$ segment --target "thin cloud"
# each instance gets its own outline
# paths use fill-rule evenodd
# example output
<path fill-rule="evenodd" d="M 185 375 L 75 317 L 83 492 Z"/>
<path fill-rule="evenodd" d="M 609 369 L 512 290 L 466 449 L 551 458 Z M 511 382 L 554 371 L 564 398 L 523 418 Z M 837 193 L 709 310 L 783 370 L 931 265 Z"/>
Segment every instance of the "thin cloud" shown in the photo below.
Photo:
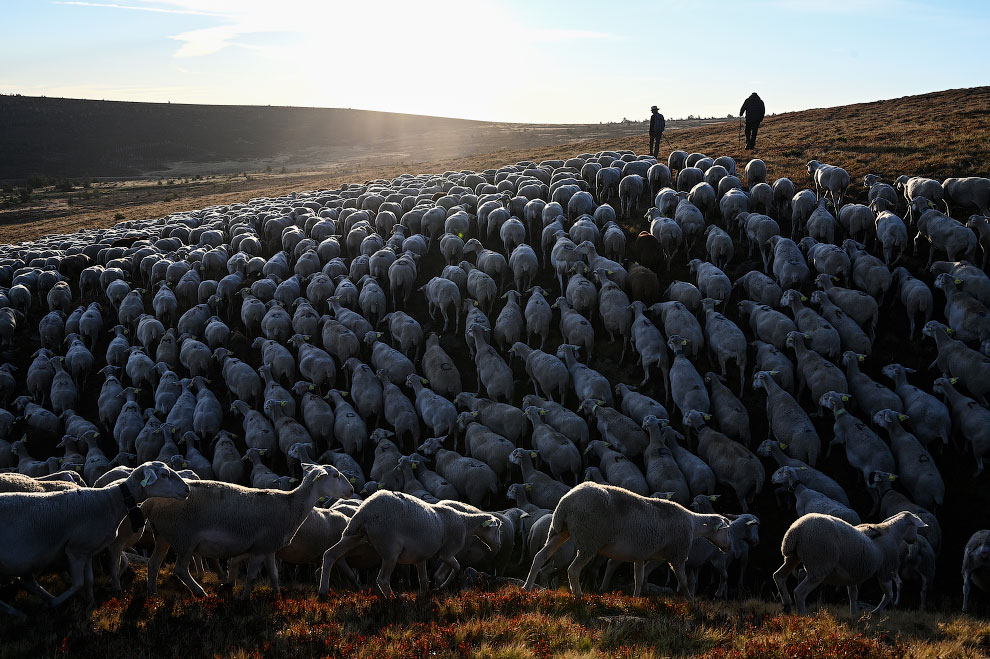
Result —
<path fill-rule="evenodd" d="M 222 14 L 192 9 L 181 9 L 153 6 L 121 5 L 123 4 L 109 3 L 89 2 L 78 0 L 59 0 L 52 3 L 60 5 L 120 9 L 126 10 L 141 11 L 157 13 L 210 16 L 222 16 Z"/>

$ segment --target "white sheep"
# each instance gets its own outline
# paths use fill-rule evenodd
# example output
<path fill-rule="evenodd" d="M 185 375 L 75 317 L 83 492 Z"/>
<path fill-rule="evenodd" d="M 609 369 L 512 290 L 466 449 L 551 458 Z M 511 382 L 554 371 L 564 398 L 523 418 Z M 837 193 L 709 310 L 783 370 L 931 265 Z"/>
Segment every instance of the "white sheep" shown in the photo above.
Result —
<path fill-rule="evenodd" d="M 44 598 L 51 608 L 60 605 L 81 588 L 86 586 L 89 603 L 93 603 L 91 560 L 112 542 L 122 518 L 129 517 L 134 525 L 143 525 L 144 519 L 137 504 L 154 499 L 187 499 L 191 490 L 177 473 L 161 462 L 149 462 L 135 469 L 124 481 L 101 488 L 77 488 L 68 491 L 0 494 L 0 517 L 6 521 L 0 527 L 0 573 L 9 576 L 19 576 L 29 591 Z M 60 596 L 53 597 L 37 583 L 33 574 L 63 558 L 67 560 L 72 584 Z M 23 615 L 16 609 L 0 601 L 0 609 L 16 616 Z"/>
<path fill-rule="evenodd" d="M 792 605 L 786 582 L 787 578 L 799 565 L 803 565 L 808 574 L 795 589 L 794 598 L 800 615 L 807 614 L 806 598 L 819 584 L 845 585 L 848 591 L 851 617 L 855 618 L 858 610 L 858 586 L 875 575 L 885 595 L 872 613 L 881 612 L 893 599 L 892 580 L 897 570 L 901 543 L 913 541 L 919 529 L 927 527 L 925 523 L 913 513 L 901 512 L 879 523 L 854 526 L 840 519 L 826 515 L 811 513 L 795 521 L 784 535 L 781 546 L 784 562 L 774 574 L 774 579 L 785 607 Z"/>
<path fill-rule="evenodd" d="M 367 542 L 382 560 L 377 579 L 378 587 L 384 595 L 391 597 L 393 593 L 390 583 L 391 574 L 396 564 L 414 564 L 417 569 L 421 591 L 425 592 L 428 587 L 427 561 L 436 557 L 451 569 L 441 588 L 445 587 L 461 569 L 456 557 L 473 535 L 494 553 L 498 551 L 500 521 L 491 514 L 481 512 L 469 513 L 441 503 L 431 504 L 403 494 L 380 490 L 364 501 L 348 522 L 341 539 L 324 554 L 319 590 L 320 597 L 328 595 L 330 570 L 338 560 L 363 542 Z"/>
<path fill-rule="evenodd" d="M 248 599 L 262 565 L 266 567 L 274 592 L 279 593 L 278 571 L 275 562 L 275 552 L 286 546 L 307 517 L 319 497 L 343 498 L 352 495 L 353 489 L 347 478 L 334 467 L 313 465 L 309 468 L 299 485 L 291 491 L 255 489 L 217 481 L 202 481 L 189 483 L 190 496 L 184 502 L 150 501 L 141 508 L 155 531 L 155 547 L 148 565 L 148 593 L 156 594 L 159 569 L 170 546 L 176 551 L 176 562 L 173 573 L 198 598 L 207 593 L 189 572 L 189 564 L 194 552 L 205 558 L 225 559 L 248 554 L 248 575 L 241 599 Z"/>
<path fill-rule="evenodd" d="M 667 561 L 676 576 L 682 592 L 689 593 L 685 565 L 691 545 L 695 538 L 704 537 L 725 552 L 731 545 L 728 520 L 720 515 L 702 515 L 694 513 L 675 502 L 641 496 L 618 487 L 586 482 L 574 488 L 560 500 L 553 513 L 550 532 L 545 545 L 535 556 L 524 586 L 533 590 L 537 574 L 547 560 L 569 539 L 573 539 L 577 552 L 574 560 L 568 568 L 568 577 L 572 596 L 581 597 L 580 576 L 583 569 L 598 555 L 618 561 L 634 563 L 634 596 L 641 595 L 646 560 Z"/>

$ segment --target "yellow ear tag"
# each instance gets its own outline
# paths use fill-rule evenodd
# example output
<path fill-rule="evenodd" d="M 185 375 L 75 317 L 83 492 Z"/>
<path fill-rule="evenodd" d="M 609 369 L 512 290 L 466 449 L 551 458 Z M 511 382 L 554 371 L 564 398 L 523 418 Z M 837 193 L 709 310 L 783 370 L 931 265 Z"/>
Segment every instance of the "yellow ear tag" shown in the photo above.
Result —
<path fill-rule="evenodd" d="M 682 339 L 681 344 L 682 345 L 687 345 L 688 341 L 686 339 Z"/>

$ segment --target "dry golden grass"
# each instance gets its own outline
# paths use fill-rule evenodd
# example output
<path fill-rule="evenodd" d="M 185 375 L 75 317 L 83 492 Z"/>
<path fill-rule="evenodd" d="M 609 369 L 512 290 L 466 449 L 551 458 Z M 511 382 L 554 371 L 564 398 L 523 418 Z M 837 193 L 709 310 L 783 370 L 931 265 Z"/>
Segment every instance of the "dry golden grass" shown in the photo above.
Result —
<path fill-rule="evenodd" d="M 990 171 L 990 87 L 978 87 L 833 108 L 809 110 L 767 117 L 761 129 L 756 152 L 743 151 L 735 121 L 667 131 L 663 152 L 676 148 L 734 157 L 743 163 L 752 156 L 766 160 L 771 178 L 787 176 L 800 185 L 809 185 L 806 161 L 816 159 L 845 167 L 854 179 L 853 195 L 861 194 L 860 182 L 866 173 L 876 173 L 890 180 L 902 173 L 943 179 L 950 176 L 985 175 Z M 41 196 L 38 205 L 0 212 L 0 242 L 14 242 L 33 239 L 51 233 L 68 233 L 82 228 L 111 226 L 117 212 L 129 220 L 145 219 L 263 196 L 275 196 L 294 191 L 337 187 L 341 184 L 395 176 L 404 172 L 438 172 L 465 169 L 480 170 L 522 160 L 540 160 L 616 148 L 645 152 L 648 145 L 646 137 L 573 142 L 565 145 L 497 151 L 477 156 L 392 166 L 348 166 L 335 169 L 332 173 L 252 174 L 250 180 L 240 177 L 157 186 L 153 183 L 108 186 L 101 195 L 67 205 L 64 195 Z"/>
<path fill-rule="evenodd" d="M 564 591 L 521 592 L 517 587 L 424 595 L 404 593 L 391 600 L 364 592 L 336 592 L 325 602 L 314 597 L 312 586 L 292 586 L 278 599 L 266 588 L 260 588 L 250 602 L 239 602 L 230 591 L 200 600 L 191 599 L 176 581 L 165 577 L 161 596 L 143 597 L 143 568 L 139 568 L 132 586 L 122 596 L 101 602 L 94 611 L 85 611 L 77 602 L 53 613 L 42 613 L 32 599 L 22 594 L 15 602 L 29 611 L 28 621 L 10 621 L 0 628 L 0 657 L 219 657 L 235 659 L 257 659 L 261 657 L 489 657 L 493 658 L 598 657 L 707 657 L 711 659 L 764 658 L 820 659 L 974 657 L 986 656 L 990 646 L 990 623 L 959 614 L 900 611 L 848 620 L 844 606 L 826 606 L 810 617 L 781 614 L 779 605 L 756 600 L 726 603 L 688 602 L 678 597 L 635 598 L 616 594 L 590 595 L 577 601 Z M 209 579 L 208 590 L 215 588 L 215 580 Z"/>

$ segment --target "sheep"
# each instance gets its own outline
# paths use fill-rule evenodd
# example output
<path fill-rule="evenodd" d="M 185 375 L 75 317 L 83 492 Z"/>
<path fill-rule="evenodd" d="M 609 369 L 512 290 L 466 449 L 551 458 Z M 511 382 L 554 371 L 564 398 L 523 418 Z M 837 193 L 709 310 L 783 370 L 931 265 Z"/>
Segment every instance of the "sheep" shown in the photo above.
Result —
<path fill-rule="evenodd" d="M 751 270 L 734 281 L 733 288 L 741 286 L 745 292 L 747 297 L 759 304 L 777 308 L 783 293 L 779 285 L 772 279 L 766 275 L 756 270 Z"/>
<path fill-rule="evenodd" d="M 725 228 L 730 231 L 737 220 L 741 220 L 746 216 L 750 216 L 750 199 L 748 195 L 740 189 L 731 188 L 719 198 L 719 204 L 720 214 L 725 224 Z"/>
<path fill-rule="evenodd" d="M 779 442 L 767 439 L 761 444 L 757 451 L 757 455 L 764 457 L 772 457 L 779 467 L 792 467 L 796 468 L 795 474 L 799 481 L 811 489 L 823 494 L 847 507 L 849 506 L 849 499 L 844 489 L 834 480 L 822 472 L 797 459 L 787 456 L 783 450 L 786 446 Z"/>
<path fill-rule="evenodd" d="M 669 402 L 670 396 L 669 374 L 670 366 L 665 343 L 660 332 L 646 316 L 644 312 L 644 303 L 637 301 L 628 307 L 634 312 L 634 317 L 630 332 L 630 342 L 632 347 L 640 357 L 640 363 L 644 372 L 644 376 L 639 386 L 645 386 L 650 379 L 650 365 L 660 366 L 664 390 Z"/>
<path fill-rule="evenodd" d="M 898 201 L 897 193 L 892 185 L 881 182 L 879 176 L 874 174 L 868 174 L 864 176 L 864 186 L 867 190 L 867 199 L 871 203 L 880 198 L 887 205 L 892 208 L 896 206 Z"/>
<path fill-rule="evenodd" d="M 450 318 L 447 311 L 452 305 L 454 309 L 454 327 L 455 331 L 460 321 L 461 294 L 456 284 L 450 280 L 439 277 L 434 277 L 421 288 L 427 300 L 430 317 L 435 321 L 437 311 L 441 314 L 444 320 L 443 331 L 447 331 Z"/>
<path fill-rule="evenodd" d="M 570 375 L 571 386 L 577 395 L 578 400 L 599 399 L 603 400 L 611 406 L 614 402 L 609 381 L 601 373 L 578 361 L 576 356 L 577 346 L 566 344 L 560 344 L 556 356 L 564 362 Z"/>
<path fill-rule="evenodd" d="M 790 219 L 791 213 L 791 200 L 795 194 L 796 190 L 794 184 L 789 178 L 782 177 L 774 180 L 772 187 L 773 193 L 774 214 L 777 218 L 784 219 Z"/>
<path fill-rule="evenodd" d="M 594 311 L 598 304 L 598 291 L 591 280 L 584 275 L 588 269 L 584 264 L 575 264 L 572 269 L 572 273 L 568 280 L 564 295 L 568 303 L 580 313 L 589 316 Z"/>
<path fill-rule="evenodd" d="M 492 468 L 501 481 L 508 465 L 508 456 L 516 447 L 512 442 L 477 421 L 476 417 L 470 412 L 461 412 L 458 417 L 458 429 L 464 431 L 464 445 L 467 456 L 480 460 Z"/>
<path fill-rule="evenodd" d="M 981 268 L 985 271 L 990 261 L 990 221 L 987 217 L 983 217 L 978 215 L 971 215 L 965 225 L 976 232 L 982 256 Z"/>
<path fill-rule="evenodd" d="M 497 493 L 497 476 L 492 468 L 480 460 L 463 456 L 455 451 L 444 449 L 443 444 L 445 437 L 428 438 L 417 450 L 434 460 L 438 473 L 454 485 L 458 492 L 474 506 L 479 506 L 488 501 Z"/>
<path fill-rule="evenodd" d="M 748 317 L 750 326 L 757 339 L 772 345 L 779 349 L 784 349 L 786 345 L 786 337 L 797 329 L 793 321 L 782 313 L 766 305 L 761 305 L 749 300 L 743 300 L 736 305 L 741 317 Z"/>
<path fill-rule="evenodd" d="M 689 282 L 674 280 L 669 285 L 662 295 L 669 301 L 678 302 L 689 310 L 692 314 L 696 314 L 700 312 L 702 307 L 701 305 L 702 295 L 699 289 Z"/>
<path fill-rule="evenodd" d="M 935 203 L 922 196 L 914 198 L 911 204 L 911 213 L 918 213 L 917 224 L 918 232 L 914 239 L 915 254 L 919 252 L 922 239 L 927 239 L 930 245 L 929 256 L 927 267 L 931 268 L 937 250 L 946 253 L 950 262 L 962 259 L 974 261 L 976 256 L 978 241 L 976 234 L 963 224 L 933 208 Z"/>
<path fill-rule="evenodd" d="M 541 415 L 544 421 L 553 427 L 559 432 L 575 441 L 581 448 L 588 444 L 590 432 L 587 423 L 578 415 L 556 402 L 543 399 L 533 395 L 523 396 L 522 403 L 523 410 L 530 405 L 541 409 L 545 412 Z M 513 406 L 512 410 L 519 410 Z"/>
<path fill-rule="evenodd" d="M 792 240 L 796 240 L 799 235 L 804 231 L 804 224 L 817 207 L 818 201 L 818 196 L 810 190 L 802 189 L 795 194 L 791 200 L 791 236 Z"/>
<path fill-rule="evenodd" d="M 894 389 L 903 404 L 903 411 L 908 417 L 908 427 L 923 444 L 928 445 L 938 441 L 947 444 L 953 425 L 949 412 L 945 405 L 930 394 L 908 383 L 906 374 L 915 373 L 913 369 L 895 363 L 883 366 L 882 374 L 894 381 Z"/>
<path fill-rule="evenodd" d="M 638 200 L 642 196 L 646 186 L 646 183 L 642 177 L 637 174 L 629 174 L 622 177 L 618 182 L 619 212 L 619 216 L 627 218 L 631 217 Z M 601 195 L 599 199 L 604 202 L 606 197 Z"/>
<path fill-rule="evenodd" d="M 795 498 L 795 511 L 799 518 L 811 513 L 823 514 L 840 519 L 852 525 L 857 525 L 861 523 L 860 517 L 855 511 L 822 493 L 812 489 L 800 481 L 798 468 L 786 466 L 778 469 L 772 476 L 771 482 L 777 485 L 781 485 L 793 494 Z"/>
<path fill-rule="evenodd" d="M 457 420 L 457 410 L 451 402 L 425 386 L 430 382 L 426 379 L 412 373 L 407 376 L 405 385 L 415 393 L 415 408 L 423 422 L 433 433 L 446 435 L 455 432 Z"/>
<path fill-rule="evenodd" d="M 85 586 L 89 603 L 93 605 L 91 559 L 111 543 L 122 519 L 127 516 L 135 527 L 143 524 L 142 510 L 138 506 L 142 502 L 146 505 L 168 499 L 182 500 L 190 496 L 190 488 L 178 474 L 161 462 L 149 462 L 138 467 L 123 481 L 101 488 L 77 488 L 67 491 L 0 494 L 0 509 L 6 522 L 0 531 L 3 540 L 0 544 L 2 572 L 8 576 L 19 576 L 30 591 L 43 597 L 50 608 L 57 607 Z M 52 597 L 35 580 L 34 573 L 64 557 L 68 562 L 72 585 L 57 597 Z M 22 612 L 1 602 L 3 611 L 22 618 Z"/>
<path fill-rule="evenodd" d="M 176 551 L 176 562 L 173 572 L 195 597 L 203 597 L 207 593 L 189 572 L 189 563 L 194 552 L 205 558 L 221 559 L 249 555 L 247 580 L 240 599 L 248 599 L 260 569 L 264 563 L 275 594 L 280 591 L 275 552 L 288 545 L 290 540 L 306 519 L 319 497 L 344 498 L 353 494 L 353 488 L 344 475 L 332 466 L 311 465 L 296 488 L 290 491 L 254 489 L 216 481 L 201 481 L 188 484 L 189 497 L 181 503 L 150 501 L 141 508 L 155 530 L 155 546 L 148 564 L 148 592 L 155 595 L 161 563 L 170 547 Z M 217 515 L 216 510 L 224 510 L 223 515 Z"/>
<path fill-rule="evenodd" d="M 328 596 L 330 571 L 336 562 L 366 541 L 382 561 L 376 582 L 383 595 L 392 597 L 391 574 L 396 564 L 415 564 L 418 572 L 421 593 L 428 589 L 427 560 L 437 558 L 451 570 L 440 587 L 444 587 L 460 572 L 460 565 L 455 557 L 472 537 L 476 537 L 494 554 L 500 547 L 500 520 L 493 515 L 479 511 L 466 512 L 453 505 L 441 503 L 433 504 L 419 501 L 400 493 L 378 491 L 363 502 L 348 521 L 339 541 L 325 552 L 318 593 L 322 597 Z"/>
<path fill-rule="evenodd" d="M 901 547 L 899 559 L 900 567 L 893 577 L 896 588 L 895 606 L 900 606 L 900 601 L 903 594 L 903 581 L 920 581 L 920 610 L 925 609 L 929 585 L 933 582 L 936 568 L 936 555 L 930 544 L 920 533 L 912 544 L 904 543 Z"/>
<path fill-rule="evenodd" d="M 553 509 L 559 501 L 571 488 L 534 467 L 532 460 L 539 456 L 538 451 L 531 451 L 521 448 L 516 448 L 509 456 L 508 460 L 510 464 L 517 465 L 521 470 L 523 482 L 529 484 L 527 489 L 529 497 L 533 503 L 541 508 Z"/>
<path fill-rule="evenodd" d="M 943 395 L 951 408 L 951 430 L 969 444 L 978 465 L 974 477 L 982 473 L 984 456 L 990 455 L 990 411 L 973 400 L 959 393 L 953 385 L 957 382 L 957 378 L 936 378 L 932 390 Z"/>
<path fill-rule="evenodd" d="M 744 172 L 746 176 L 747 186 L 751 189 L 757 184 L 766 182 L 767 171 L 766 164 L 760 159 L 754 158 L 747 162 Z"/>
<path fill-rule="evenodd" d="M 990 358 L 966 346 L 963 342 L 952 339 L 949 335 L 950 329 L 936 321 L 928 321 L 923 328 L 923 335 L 935 339 L 938 355 L 930 368 L 938 366 L 944 378 L 957 377 L 980 404 L 987 405 L 986 395 L 990 390 Z"/>
<path fill-rule="evenodd" d="M 704 262 L 698 259 L 694 259 L 688 263 L 691 273 L 697 277 L 697 286 L 703 297 L 712 298 L 724 302 L 728 300 L 731 294 L 732 288 L 731 282 L 724 272 L 712 263 Z"/>
<path fill-rule="evenodd" d="M 967 542 L 964 551 L 962 565 L 963 589 L 962 587 L 963 597 L 962 610 L 965 614 L 969 609 L 969 597 L 972 584 L 976 584 L 980 589 L 985 591 L 990 590 L 990 579 L 988 579 L 988 567 L 990 567 L 990 530 L 983 529 L 974 532 Z"/>
<path fill-rule="evenodd" d="M 983 177 L 966 177 L 964 178 L 949 178 L 944 180 L 941 185 L 944 193 L 944 197 L 947 213 L 951 214 L 949 202 L 964 208 L 976 208 L 982 216 L 990 216 L 990 179 Z"/>
<path fill-rule="evenodd" d="M 899 469 L 898 473 L 914 501 L 918 504 L 934 512 L 943 503 L 945 487 L 942 478 L 929 453 L 918 440 L 901 426 L 901 422 L 907 420 L 907 416 L 898 411 L 884 408 L 872 416 L 873 423 L 887 430 L 891 449 Z"/>
<path fill-rule="evenodd" d="M 529 420 L 533 424 L 532 445 L 545 460 L 555 478 L 562 481 L 565 474 L 573 476 L 573 482 L 577 482 L 581 467 L 581 456 L 577 448 L 571 440 L 544 421 L 546 410 L 532 406 L 524 408 L 524 413 Z"/>
<path fill-rule="evenodd" d="M 618 284 L 606 278 L 605 271 L 600 269 L 596 271 L 596 277 L 600 283 L 599 298 L 599 312 L 603 325 L 608 333 L 610 342 L 614 343 L 616 333 L 621 338 L 622 348 L 619 363 L 623 363 L 627 345 L 629 342 L 631 325 L 633 321 L 633 317 L 629 309 L 630 303 L 628 296 L 621 289 Z"/>
<path fill-rule="evenodd" d="M 842 356 L 842 365 L 846 367 L 846 377 L 853 399 L 866 418 L 872 419 L 876 413 L 884 409 L 892 409 L 898 412 L 903 412 L 902 401 L 895 392 L 873 380 L 867 375 L 861 372 L 859 366 L 865 360 L 865 356 L 847 350 Z"/>
<path fill-rule="evenodd" d="M 797 363 L 798 384 L 796 398 L 800 399 L 803 392 L 806 388 L 810 393 L 813 401 L 819 401 L 826 392 L 831 391 L 842 393 L 848 393 L 849 389 L 848 383 L 842 371 L 834 364 L 808 348 L 805 342 L 810 336 L 794 330 L 787 335 L 786 345 L 794 350 Z"/>
<path fill-rule="evenodd" d="M 750 199 L 750 207 L 755 210 L 758 209 L 767 214 L 774 212 L 774 190 L 768 183 L 758 183 L 755 185 L 751 186 L 749 191 Z"/>
<path fill-rule="evenodd" d="M 706 414 L 710 408 L 710 401 L 701 376 L 690 360 L 684 354 L 689 341 L 676 334 L 672 334 L 668 339 L 668 346 L 675 355 L 670 370 L 670 391 L 674 404 L 683 416 L 691 410 L 699 410 Z"/>
<path fill-rule="evenodd" d="M 521 409 L 513 405 L 502 403 L 479 397 L 468 392 L 460 392 L 455 398 L 455 402 L 460 408 L 473 412 L 479 421 L 517 445 L 520 443 L 529 425 Z"/>
<path fill-rule="evenodd" d="M 810 466 L 814 467 L 821 452 L 821 442 L 813 424 L 807 414 L 794 398 L 775 381 L 773 371 L 761 371 L 754 374 L 753 389 L 763 388 L 767 394 L 766 409 L 769 425 L 769 433 L 780 443 L 782 448 L 786 446 L 792 458 L 800 460 Z"/>
<path fill-rule="evenodd" d="M 877 214 L 875 222 L 875 229 L 876 235 L 882 246 L 883 250 L 884 260 L 888 267 L 893 267 L 901 259 L 904 250 L 908 243 L 907 229 L 902 219 L 889 211 L 883 211 Z"/>
<path fill-rule="evenodd" d="M 938 181 L 922 177 L 909 177 L 901 174 L 895 181 L 894 186 L 896 190 L 901 192 L 908 205 L 908 214 L 909 220 L 913 220 L 913 214 L 915 210 L 914 201 L 922 197 L 925 201 L 924 207 L 928 207 L 928 201 L 941 202 L 945 205 L 946 213 L 950 213 L 948 204 L 945 200 L 945 193 L 943 187 Z"/>
<path fill-rule="evenodd" d="M 51 481 L 42 480 L 18 473 L 0 473 L 0 493 L 27 492 L 58 492 L 78 489 L 79 485 L 73 482 L 58 480 Z"/>
<path fill-rule="evenodd" d="M 814 291 L 811 296 L 811 302 L 821 308 L 821 316 L 828 324 L 832 326 L 839 335 L 841 348 L 845 350 L 851 350 L 859 354 L 870 355 L 874 346 L 870 338 L 855 321 L 829 299 L 823 291 Z"/>
<path fill-rule="evenodd" d="M 844 405 L 849 399 L 849 395 L 829 390 L 822 396 L 819 402 L 820 407 L 827 407 L 832 410 L 834 417 L 833 431 L 834 435 L 828 446 L 826 456 L 830 455 L 832 448 L 837 445 L 843 445 L 850 465 L 862 475 L 865 485 L 869 486 L 874 473 L 880 471 L 893 473 L 895 466 L 895 460 L 887 445 L 868 427 L 861 421 L 853 416 L 846 410 Z"/>
<path fill-rule="evenodd" d="M 704 215 L 701 210 L 685 197 L 678 202 L 674 215 L 674 220 L 680 226 L 683 236 L 687 254 L 689 255 L 693 247 L 695 242 L 701 234 L 706 224 Z"/>
<path fill-rule="evenodd" d="M 807 256 L 809 262 L 819 274 L 827 274 L 848 282 L 851 274 L 851 263 L 849 257 L 841 247 L 830 243 L 818 242 L 812 237 L 805 237 L 799 242 L 799 246 Z"/>
<path fill-rule="evenodd" d="M 847 234 L 857 241 L 865 243 L 875 232 L 876 221 L 877 217 L 876 213 L 880 213 L 883 209 L 873 205 L 867 206 L 860 204 L 845 204 L 839 211 L 837 215 L 838 221 Z M 819 203 L 830 203 L 825 200 Z"/>
<path fill-rule="evenodd" d="M 669 270 L 674 257 L 679 250 L 684 240 L 684 234 L 679 224 L 672 218 L 662 216 L 652 219 L 650 226 L 650 235 L 654 237 L 659 244 L 663 252 L 665 269 Z"/>
<path fill-rule="evenodd" d="M 821 163 L 815 159 L 808 162 L 807 168 L 815 183 L 817 195 L 819 199 L 828 194 L 835 208 L 841 208 L 844 195 L 850 183 L 849 173 L 841 167 Z"/>
<path fill-rule="evenodd" d="M 893 488 L 894 483 L 899 480 L 899 476 L 885 471 L 876 471 L 870 479 L 870 493 L 876 502 L 874 506 L 874 513 L 878 510 L 880 518 L 886 518 L 901 512 L 912 512 L 928 525 L 918 533 L 929 542 L 936 553 L 940 551 L 942 534 L 939 523 L 935 515 L 923 507 L 914 503 L 910 498 Z"/>
<path fill-rule="evenodd" d="M 932 264 L 930 271 L 935 275 L 946 273 L 961 281 L 956 285 L 961 287 L 963 291 L 968 293 L 985 305 L 990 305 L 990 278 L 981 269 L 966 261 L 956 262 L 939 261 Z"/>
<path fill-rule="evenodd" d="M 833 207 L 832 202 L 826 199 L 821 199 L 815 209 L 807 219 L 804 226 L 808 236 L 819 242 L 834 243 L 834 239 L 836 230 L 836 221 L 829 209 Z"/>
<path fill-rule="evenodd" d="M 553 313 L 550 305 L 546 300 L 546 291 L 539 286 L 535 286 L 530 290 L 531 294 L 524 311 L 527 344 L 530 340 L 530 335 L 537 335 L 540 340 L 540 351 L 544 347 L 549 331 Z"/>
<path fill-rule="evenodd" d="M 744 513 L 749 512 L 749 507 L 762 489 L 765 478 L 765 471 L 759 460 L 750 450 L 721 433 L 705 425 L 712 416 L 694 408 L 685 413 L 684 424 L 696 431 L 698 438 L 698 454 L 711 468 L 717 480 L 733 490 Z"/>
<path fill-rule="evenodd" d="M 537 574 L 544 564 L 569 538 L 573 539 L 577 552 L 574 560 L 568 568 L 569 589 L 574 597 L 581 597 L 580 576 L 583 569 L 599 554 L 611 559 L 634 563 L 635 584 L 633 596 L 639 596 L 643 587 L 645 563 L 649 559 L 666 561 L 674 572 L 682 591 L 690 597 L 685 570 L 685 564 L 693 538 L 704 537 L 724 551 L 730 547 L 729 521 L 720 515 L 699 515 L 674 502 L 644 497 L 617 487 L 586 482 L 576 487 L 563 498 L 555 508 L 547 541 L 534 558 L 524 588 L 532 591 Z"/>
<path fill-rule="evenodd" d="M 863 291 L 839 287 L 834 284 L 836 278 L 826 274 L 819 274 L 815 280 L 816 284 L 832 302 L 856 322 L 873 340 L 879 313 L 879 304 L 876 298 Z"/>
<path fill-rule="evenodd" d="M 693 313 L 682 303 L 677 301 L 668 301 L 655 304 L 649 307 L 649 311 L 659 316 L 664 326 L 664 333 L 669 337 L 676 334 L 689 341 L 683 348 L 689 359 L 697 359 L 704 344 L 704 335 L 700 323 Z"/>
<path fill-rule="evenodd" d="M 672 453 L 659 434 L 651 434 L 650 443 L 644 453 L 645 475 L 647 484 L 651 491 L 672 492 L 670 499 L 685 506 L 690 502 L 691 494 L 687 479 L 681 471 Z"/>
<path fill-rule="evenodd" d="M 797 244 L 791 240 L 778 235 L 773 235 L 766 242 L 773 252 L 772 272 L 782 289 L 797 288 L 810 279 L 811 274 L 803 254 Z"/>
<path fill-rule="evenodd" d="M 728 435 L 748 447 L 751 441 L 749 414 L 742 403 L 725 384 L 725 378 L 713 372 L 706 372 L 704 378 L 709 387 L 712 412 L 720 429 Z M 640 416 L 640 420 L 644 417 Z"/>
<path fill-rule="evenodd" d="M 565 402 L 567 389 L 569 384 L 569 373 L 566 366 L 556 356 L 546 353 L 541 350 L 531 348 L 522 342 L 515 342 L 508 352 L 524 361 L 526 371 L 533 384 L 535 394 L 540 395 L 541 391 L 549 400 L 554 401 L 554 392 L 561 403 Z"/>
<path fill-rule="evenodd" d="M 649 487 L 643 474 L 635 464 L 630 461 L 629 457 L 618 451 L 612 449 L 609 443 L 601 440 L 596 440 L 589 443 L 584 453 L 594 453 L 599 460 L 600 468 L 609 484 L 619 487 L 631 492 L 644 496 L 649 492 Z"/>
<path fill-rule="evenodd" d="M 875 575 L 885 595 L 872 613 L 879 613 L 893 600 L 891 581 L 897 571 L 901 542 L 914 542 L 919 530 L 927 525 L 913 513 L 903 512 L 875 524 L 852 525 L 838 518 L 814 513 L 802 517 L 792 524 L 784 536 L 781 546 L 784 562 L 774 574 L 774 580 L 786 609 L 790 607 L 791 599 L 786 583 L 787 577 L 799 564 L 803 564 L 808 574 L 793 592 L 799 615 L 806 615 L 806 598 L 821 582 L 847 586 L 850 604 L 850 617 L 856 617 L 858 609 L 857 597 L 859 585 Z"/>
<path fill-rule="evenodd" d="M 936 276 L 935 281 L 935 288 L 942 290 L 946 300 L 944 313 L 948 326 L 954 330 L 955 337 L 960 341 L 969 342 L 980 342 L 990 337 L 990 323 L 986 320 L 990 313 L 986 307 L 972 296 L 958 288 L 956 282 L 962 283 L 962 280 L 956 279 L 945 272 Z"/>

